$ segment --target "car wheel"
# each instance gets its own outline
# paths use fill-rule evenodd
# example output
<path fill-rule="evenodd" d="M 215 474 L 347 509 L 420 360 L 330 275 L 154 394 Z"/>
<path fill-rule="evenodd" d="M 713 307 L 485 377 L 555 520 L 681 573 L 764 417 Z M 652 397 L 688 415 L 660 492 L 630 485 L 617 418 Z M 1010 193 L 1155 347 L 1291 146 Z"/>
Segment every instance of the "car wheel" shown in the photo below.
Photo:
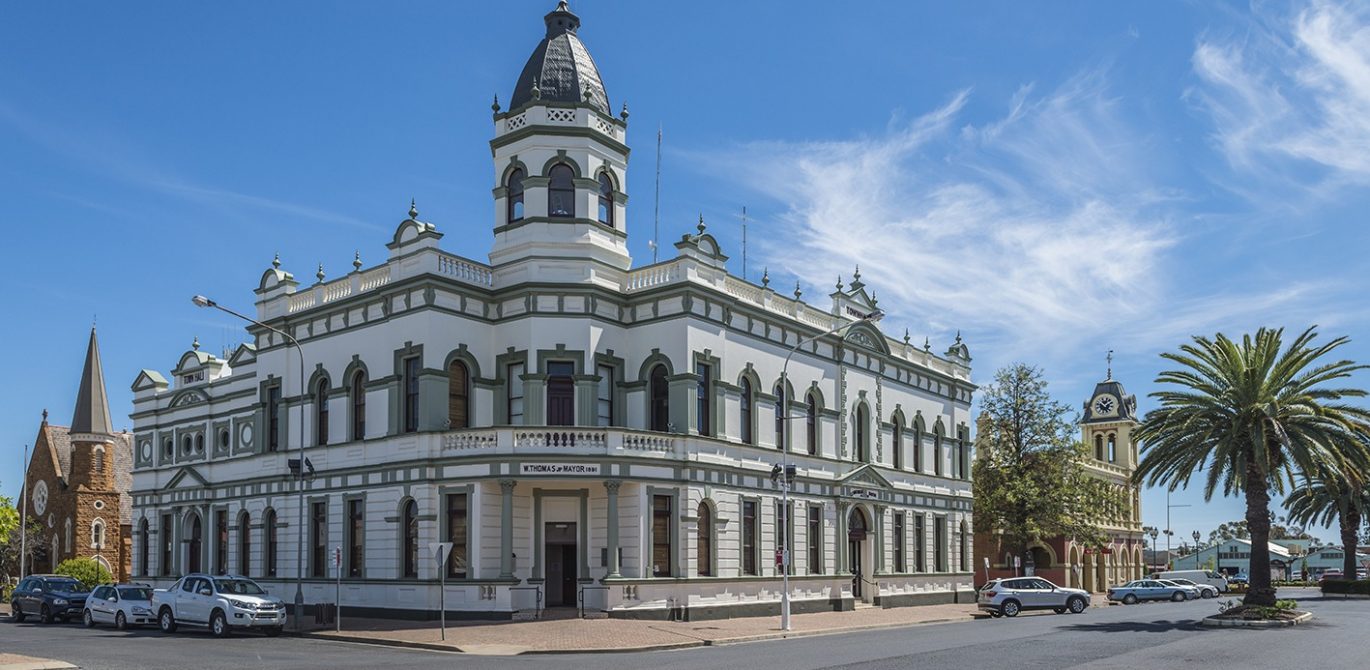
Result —
<path fill-rule="evenodd" d="M 83 611 L 83 622 L 86 627 L 91 628 L 95 627 L 95 621 L 92 614 L 91 610 L 88 608 Z"/>
<path fill-rule="evenodd" d="M 216 637 L 226 637 L 230 634 L 230 629 L 223 611 L 217 609 L 211 614 L 210 625 L 210 631 Z"/>
<path fill-rule="evenodd" d="M 1080 614 L 1086 609 L 1087 605 L 1084 599 L 1080 597 L 1074 597 L 1069 600 L 1067 607 L 1072 614 Z"/>
<path fill-rule="evenodd" d="M 1137 603 L 1139 598 L 1134 594 L 1128 594 L 1123 598 L 1122 602 L 1127 605 L 1132 605 Z"/>
<path fill-rule="evenodd" d="M 127 621 L 124 613 L 121 611 L 116 614 L 115 625 L 118 630 L 125 630 L 127 627 Z"/>
<path fill-rule="evenodd" d="M 171 609 L 168 607 L 162 609 L 159 614 L 159 628 L 164 633 L 174 633 L 178 627 Z"/>
<path fill-rule="evenodd" d="M 277 626 L 265 628 L 264 632 L 267 637 L 278 637 L 282 632 L 282 627 Z"/>
<path fill-rule="evenodd" d="M 18 623 L 24 622 L 26 615 L 20 607 L 18 602 L 14 601 L 11 605 L 11 616 L 14 621 Z"/>
<path fill-rule="evenodd" d="M 1021 607 L 1017 601 L 1013 600 L 1006 600 L 1001 606 L 1001 610 L 1003 615 L 1010 618 L 1015 617 L 1019 614 Z"/>
<path fill-rule="evenodd" d="M 1187 596 L 1182 592 L 1175 592 L 1171 597 L 1172 602 L 1181 602 L 1187 600 Z"/>
<path fill-rule="evenodd" d="M 1205 590 L 1202 594 L 1202 598 L 1209 598 L 1209 599 L 1217 597 L 1217 592 L 1213 590 Z"/>
<path fill-rule="evenodd" d="M 53 623 L 54 618 L 48 605 L 44 604 L 41 608 L 40 617 L 41 621 L 45 624 L 49 624 Z"/>

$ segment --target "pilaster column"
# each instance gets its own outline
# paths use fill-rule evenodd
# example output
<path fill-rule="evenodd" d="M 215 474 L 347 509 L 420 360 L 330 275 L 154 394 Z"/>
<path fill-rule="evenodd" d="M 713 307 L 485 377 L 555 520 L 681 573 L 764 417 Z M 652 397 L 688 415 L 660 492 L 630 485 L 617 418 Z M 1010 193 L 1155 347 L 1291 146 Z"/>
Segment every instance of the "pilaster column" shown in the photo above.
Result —
<path fill-rule="evenodd" d="M 875 545 L 874 549 L 875 559 L 872 574 L 875 575 L 885 574 L 885 506 L 881 505 L 873 506 L 874 514 Z"/>
<path fill-rule="evenodd" d="M 618 557 L 619 538 L 618 536 L 619 530 L 618 495 L 622 482 L 619 480 L 608 480 L 604 482 L 607 493 L 606 541 L 608 558 L 608 572 L 606 577 L 620 577 L 619 555 Z"/>
<path fill-rule="evenodd" d="M 833 572 L 834 575 L 841 575 L 850 574 L 847 557 L 848 547 L 848 515 L 850 507 L 850 503 L 843 501 L 837 501 L 836 556 L 837 564 Z"/>
<path fill-rule="evenodd" d="M 504 579 L 513 578 L 513 556 L 512 552 L 513 536 L 513 491 L 517 481 L 510 479 L 500 479 L 501 493 L 500 571 L 499 578 Z"/>

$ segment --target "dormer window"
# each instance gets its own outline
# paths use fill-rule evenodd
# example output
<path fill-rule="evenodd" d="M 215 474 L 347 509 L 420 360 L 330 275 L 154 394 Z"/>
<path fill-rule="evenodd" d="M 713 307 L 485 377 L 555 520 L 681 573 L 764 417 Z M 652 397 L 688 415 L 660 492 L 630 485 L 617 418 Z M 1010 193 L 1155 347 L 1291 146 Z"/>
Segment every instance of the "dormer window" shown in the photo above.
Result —
<path fill-rule="evenodd" d="M 612 182 L 609 176 L 606 172 L 601 172 L 599 176 L 598 219 L 599 222 L 610 227 L 614 227 L 613 186 Z"/>
<path fill-rule="evenodd" d="M 570 167 L 563 163 L 559 163 L 551 168 L 549 173 L 548 200 L 548 213 L 550 217 L 571 218 L 576 216 L 575 203 L 574 173 Z"/>
<path fill-rule="evenodd" d="M 507 192 L 507 222 L 512 222 L 520 220 L 524 217 L 524 189 L 523 182 L 525 175 L 523 169 L 515 169 L 509 176 L 506 184 Z"/>

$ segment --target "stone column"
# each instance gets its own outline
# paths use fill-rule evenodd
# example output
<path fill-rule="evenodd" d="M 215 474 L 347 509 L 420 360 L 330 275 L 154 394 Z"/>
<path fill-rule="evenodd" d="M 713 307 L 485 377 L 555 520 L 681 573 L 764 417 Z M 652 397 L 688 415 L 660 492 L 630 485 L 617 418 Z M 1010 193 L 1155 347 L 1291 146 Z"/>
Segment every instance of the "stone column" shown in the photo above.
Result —
<path fill-rule="evenodd" d="M 510 479 L 500 479 L 501 492 L 500 571 L 499 575 L 501 579 L 513 579 L 513 555 L 512 551 L 513 537 L 513 491 L 517 481 Z"/>
<path fill-rule="evenodd" d="M 618 480 L 608 480 L 604 482 L 607 493 L 607 511 L 606 528 L 607 536 L 606 540 L 608 561 L 608 572 L 606 577 L 620 577 L 620 571 L 618 551 L 619 543 L 619 529 L 618 496 L 622 482 Z"/>
<path fill-rule="evenodd" d="M 848 574 L 849 564 L 847 560 L 848 542 L 847 518 L 851 504 L 844 501 L 837 501 L 836 543 L 836 562 L 832 574 L 837 575 L 843 575 Z"/>

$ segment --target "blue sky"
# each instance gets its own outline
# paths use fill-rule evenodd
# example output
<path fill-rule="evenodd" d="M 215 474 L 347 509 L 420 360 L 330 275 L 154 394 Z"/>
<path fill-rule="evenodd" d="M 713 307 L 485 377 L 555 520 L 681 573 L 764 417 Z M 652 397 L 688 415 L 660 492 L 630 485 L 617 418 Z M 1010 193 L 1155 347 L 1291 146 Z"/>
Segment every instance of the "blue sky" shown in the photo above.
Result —
<path fill-rule="evenodd" d="M 972 350 L 978 380 L 1012 360 L 1043 366 L 1059 398 L 1078 405 L 1103 375 L 1105 351 L 1116 350 L 1115 372 L 1148 410 L 1160 353 L 1198 333 L 1319 324 L 1327 335 L 1352 335 L 1347 356 L 1370 361 L 1363 282 L 1370 192 L 1370 10 L 1329 3 L 1019 3 L 617 2 L 573 2 L 615 108 L 630 107 L 629 244 L 638 264 L 649 262 L 655 130 L 665 127 L 660 235 L 669 242 L 703 214 L 741 272 L 739 210 L 750 212 L 748 275 L 823 296 L 857 264 L 890 313 L 884 328 L 945 349 L 959 328 Z M 7 254 L 0 355 L 0 491 L 17 492 L 21 446 L 32 441 L 42 408 L 69 422 L 87 329 L 97 315 L 114 415 L 128 413 L 131 383 L 140 367 L 168 370 L 196 335 L 211 352 L 240 340 L 237 325 L 191 306 L 193 292 L 249 309 L 256 281 L 276 251 L 298 277 L 345 272 L 356 250 L 370 266 L 414 197 L 423 217 L 444 230 L 446 249 L 483 261 L 491 239 L 490 98 L 506 100 L 553 1 L 491 3 L 9 3 L 0 9 L 0 224 Z M 1241 504 L 1177 492 L 1173 528 L 1182 536 L 1241 516 Z M 1144 494 L 1145 522 L 1164 525 L 1165 493 Z"/>

